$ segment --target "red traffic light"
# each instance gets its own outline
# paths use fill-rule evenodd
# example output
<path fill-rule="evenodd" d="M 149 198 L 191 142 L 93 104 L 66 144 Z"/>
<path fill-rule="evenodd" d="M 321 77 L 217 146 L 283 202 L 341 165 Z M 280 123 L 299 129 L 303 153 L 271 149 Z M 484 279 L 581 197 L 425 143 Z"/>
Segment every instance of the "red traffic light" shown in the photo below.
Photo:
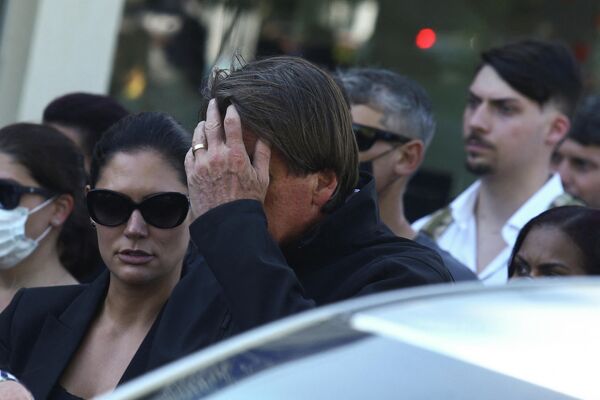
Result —
<path fill-rule="evenodd" d="M 429 28 L 422 28 L 418 33 L 415 40 L 415 43 L 417 47 L 424 50 L 433 47 L 436 41 L 436 34 L 434 30 Z"/>

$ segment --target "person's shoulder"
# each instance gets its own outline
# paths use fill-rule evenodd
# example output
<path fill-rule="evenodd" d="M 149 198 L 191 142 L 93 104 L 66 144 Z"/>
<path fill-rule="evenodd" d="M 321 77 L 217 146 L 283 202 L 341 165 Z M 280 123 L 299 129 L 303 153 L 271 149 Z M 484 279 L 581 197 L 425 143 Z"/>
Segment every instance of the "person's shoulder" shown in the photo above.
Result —
<path fill-rule="evenodd" d="M 29 313 L 30 315 L 37 314 L 47 314 L 58 310 L 62 310 L 72 302 L 71 301 L 90 285 L 84 284 L 44 287 L 26 288 L 19 290 L 8 307 L 14 307 L 17 314 Z"/>
<path fill-rule="evenodd" d="M 414 241 L 435 251 L 439 254 L 445 266 L 453 277 L 455 281 L 478 280 L 476 274 L 446 251 L 441 248 L 434 240 L 422 232 L 419 232 L 414 239 Z"/>
<path fill-rule="evenodd" d="M 401 237 L 394 236 L 387 238 L 372 247 L 370 251 L 376 253 L 377 257 L 373 258 L 372 266 L 385 269 L 389 272 L 396 272 L 402 275 L 413 274 L 421 276 L 427 283 L 446 282 L 453 280 L 437 252 L 412 240 Z"/>
<path fill-rule="evenodd" d="M 63 299 L 76 295 L 91 285 L 88 284 L 68 284 L 70 285 L 49 286 L 43 287 L 23 288 L 23 296 L 35 298 L 54 299 L 59 302 Z"/>
<path fill-rule="evenodd" d="M 450 227 L 455 222 L 455 218 L 462 219 L 468 218 L 473 212 L 481 182 L 478 180 L 473 183 L 446 206 L 424 217 L 420 218 L 412 224 L 412 228 L 416 231 L 424 231 L 427 235 L 436 240 L 445 233 L 446 229 Z"/>
<path fill-rule="evenodd" d="M 430 237 L 435 240 L 440 237 L 453 222 L 454 222 L 451 208 L 448 206 L 438 210 L 433 213 L 422 218 L 413 223 L 411 227 L 418 232 L 425 232 Z"/>
<path fill-rule="evenodd" d="M 0 315 L 0 343 L 5 342 L 7 337 L 16 336 L 23 337 L 26 342 L 37 334 L 41 329 L 47 318 L 51 316 L 58 317 L 72 304 L 74 300 L 88 285 L 68 285 L 62 286 L 27 288 L 20 289 L 14 296 L 9 305 L 4 309 Z"/>
<path fill-rule="evenodd" d="M 419 231 L 422 227 L 430 221 L 435 212 L 430 214 L 429 214 L 418 219 L 411 224 L 412 229 L 416 230 L 414 231 Z"/>

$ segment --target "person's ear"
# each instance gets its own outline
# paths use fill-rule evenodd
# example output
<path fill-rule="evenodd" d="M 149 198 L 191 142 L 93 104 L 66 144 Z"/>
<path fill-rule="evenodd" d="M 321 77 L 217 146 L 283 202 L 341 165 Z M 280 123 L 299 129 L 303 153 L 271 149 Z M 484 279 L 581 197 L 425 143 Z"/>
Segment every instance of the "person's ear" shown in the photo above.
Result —
<path fill-rule="evenodd" d="M 322 171 L 314 174 L 314 180 L 312 198 L 312 202 L 319 210 L 330 200 L 336 189 L 338 184 L 338 180 L 336 175 L 334 171 L 330 170 Z"/>
<path fill-rule="evenodd" d="M 50 220 L 50 224 L 54 227 L 58 227 L 62 226 L 69 216 L 73 210 L 74 206 L 74 200 L 72 195 L 68 194 L 62 194 L 57 197 L 53 202 L 53 212 Z"/>
<path fill-rule="evenodd" d="M 394 168 L 395 173 L 400 176 L 409 176 L 415 173 L 424 159 L 425 147 L 424 143 L 420 140 L 414 139 L 398 148 L 398 156 Z"/>
<path fill-rule="evenodd" d="M 565 115 L 559 112 L 557 112 L 555 116 L 551 120 L 548 132 L 545 139 L 545 143 L 553 148 L 565 138 L 570 128 L 570 122 L 569 118 Z"/>

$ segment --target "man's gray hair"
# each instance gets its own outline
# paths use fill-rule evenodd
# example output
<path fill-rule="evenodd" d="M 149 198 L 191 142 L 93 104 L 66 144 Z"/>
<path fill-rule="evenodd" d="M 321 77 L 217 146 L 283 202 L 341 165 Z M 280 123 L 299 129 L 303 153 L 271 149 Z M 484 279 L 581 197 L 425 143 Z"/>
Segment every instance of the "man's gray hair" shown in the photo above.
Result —
<path fill-rule="evenodd" d="M 389 131 L 413 138 L 420 139 L 427 145 L 432 141 L 436 124 L 432 112 L 432 107 L 430 99 L 424 88 L 413 80 L 389 70 L 376 68 L 353 68 L 345 71 L 338 71 L 337 76 L 347 93 L 351 105 L 365 105 L 383 114 L 381 123 Z"/>

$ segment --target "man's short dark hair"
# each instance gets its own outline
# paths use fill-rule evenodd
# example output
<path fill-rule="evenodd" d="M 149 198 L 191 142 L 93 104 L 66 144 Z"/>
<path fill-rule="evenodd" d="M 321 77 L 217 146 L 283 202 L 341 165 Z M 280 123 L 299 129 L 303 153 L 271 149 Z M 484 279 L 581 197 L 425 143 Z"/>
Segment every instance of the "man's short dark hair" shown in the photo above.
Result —
<path fill-rule="evenodd" d="M 294 57 L 282 56 L 255 61 L 227 71 L 215 71 L 203 93 L 203 102 L 200 113 L 201 119 L 206 119 L 206 111 L 209 99 L 215 98 L 223 118 L 228 104 L 233 104 L 239 113 L 243 129 L 253 133 L 270 144 L 283 155 L 290 172 L 299 176 L 328 170 L 336 173 L 338 185 L 332 197 L 322 210 L 328 212 L 340 205 L 356 186 L 358 179 L 358 149 L 352 132 L 350 112 L 341 90 L 329 74 L 308 61 Z"/>
<path fill-rule="evenodd" d="M 383 113 L 382 122 L 386 129 L 403 135 L 422 140 L 425 144 L 429 144 L 435 131 L 435 122 L 432 112 L 432 107 L 430 99 L 424 88 L 419 84 L 411 79 L 389 70 L 376 68 L 352 68 L 345 71 L 338 72 L 337 76 L 347 93 L 352 105 L 364 105 Z"/>
<path fill-rule="evenodd" d="M 122 118 L 129 114 L 127 110 L 115 100 L 108 96 L 78 92 L 64 95 L 53 100 L 46 107 L 43 113 L 43 122 L 47 124 L 57 124 L 76 129 L 81 136 L 84 152 L 90 157 L 94 146 L 104 132 Z"/>
<path fill-rule="evenodd" d="M 493 48 L 481 54 L 481 63 L 478 70 L 487 65 L 491 66 L 511 87 L 523 95 L 543 106 L 552 101 L 570 118 L 573 114 L 582 91 L 582 83 L 579 65 L 569 50 L 563 45 L 559 43 L 528 39 Z"/>
<path fill-rule="evenodd" d="M 585 98 L 576 112 L 567 138 L 571 139 L 582 145 L 587 146 L 591 145 L 600 146 L 600 95 L 592 95 Z"/>

